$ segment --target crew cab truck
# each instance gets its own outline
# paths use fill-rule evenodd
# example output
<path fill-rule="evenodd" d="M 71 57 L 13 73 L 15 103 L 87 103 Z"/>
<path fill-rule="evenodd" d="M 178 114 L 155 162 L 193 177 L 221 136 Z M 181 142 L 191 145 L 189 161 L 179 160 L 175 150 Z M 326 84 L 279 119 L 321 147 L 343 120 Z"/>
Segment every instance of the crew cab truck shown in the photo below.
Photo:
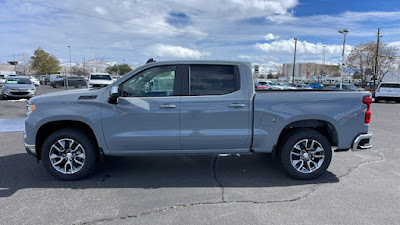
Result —
<path fill-rule="evenodd" d="M 299 179 L 313 179 L 325 172 L 330 164 L 333 146 L 338 150 L 358 150 L 370 148 L 369 120 L 371 115 L 370 106 L 372 100 L 368 92 L 296 90 L 278 90 L 255 92 L 251 68 L 248 63 L 227 61 L 165 61 L 149 63 L 138 68 L 104 88 L 96 90 L 78 90 L 41 95 L 28 100 L 24 137 L 27 152 L 40 160 L 49 173 L 60 180 L 79 180 L 95 172 L 96 163 L 102 155 L 119 156 L 188 154 L 226 154 L 273 153 L 280 161 L 289 176 Z"/>

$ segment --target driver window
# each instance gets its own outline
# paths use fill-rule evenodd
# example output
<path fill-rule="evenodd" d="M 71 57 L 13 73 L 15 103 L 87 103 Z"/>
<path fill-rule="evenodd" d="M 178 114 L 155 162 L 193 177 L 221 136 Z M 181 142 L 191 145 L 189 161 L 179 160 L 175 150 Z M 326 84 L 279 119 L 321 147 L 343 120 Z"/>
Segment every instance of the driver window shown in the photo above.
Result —
<path fill-rule="evenodd" d="M 174 82 L 175 76 L 176 66 L 159 66 L 161 67 L 156 67 L 143 71 L 126 81 L 122 86 L 122 97 L 157 97 L 170 96 L 174 95 Z"/>

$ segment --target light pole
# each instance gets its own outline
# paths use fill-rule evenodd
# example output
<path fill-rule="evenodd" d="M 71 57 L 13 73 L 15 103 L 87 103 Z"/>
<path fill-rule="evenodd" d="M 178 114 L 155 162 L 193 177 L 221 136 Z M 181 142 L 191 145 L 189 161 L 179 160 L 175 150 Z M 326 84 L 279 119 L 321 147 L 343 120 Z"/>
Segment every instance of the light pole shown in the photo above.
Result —
<path fill-rule="evenodd" d="M 295 43 L 294 54 L 293 68 L 292 75 L 292 87 L 296 86 L 295 85 L 294 83 L 295 71 L 295 67 L 296 55 L 297 39 L 298 38 L 294 38 Z"/>
<path fill-rule="evenodd" d="M 345 50 L 345 46 L 346 36 L 349 32 L 349 30 L 347 29 L 342 29 L 344 30 L 339 30 L 338 32 L 344 35 L 343 47 L 342 56 L 341 72 L 340 75 L 340 89 L 342 89 L 343 77 L 343 71 L 345 63 L 344 58 Z"/>
<path fill-rule="evenodd" d="M 68 46 L 69 50 L 69 57 L 70 61 L 69 66 L 69 71 L 70 75 L 72 73 L 71 66 L 71 46 Z M 67 90 L 69 90 L 68 83 L 67 75 L 66 74 L 65 81 L 65 86 Z"/>

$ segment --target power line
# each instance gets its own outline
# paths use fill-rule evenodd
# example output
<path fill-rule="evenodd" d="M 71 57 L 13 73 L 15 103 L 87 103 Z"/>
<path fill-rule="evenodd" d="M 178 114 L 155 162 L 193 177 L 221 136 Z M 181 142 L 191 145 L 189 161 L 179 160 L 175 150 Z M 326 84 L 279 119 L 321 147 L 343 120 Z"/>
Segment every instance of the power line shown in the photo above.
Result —
<path fill-rule="evenodd" d="M 99 16 L 87 14 L 70 10 L 56 7 L 43 4 L 35 2 L 20 0 L 20 2 L 26 3 L 34 5 L 43 7 L 57 10 L 62 11 L 73 14 L 99 19 L 108 21 L 116 23 L 120 23 L 129 24 L 136 26 L 153 29 L 160 30 L 169 31 L 182 34 L 190 34 L 198 36 L 206 37 L 209 35 L 190 32 L 186 32 L 165 28 L 156 27 L 129 22 L 107 18 Z"/>
<path fill-rule="evenodd" d="M 78 15 L 92 18 L 99 19 L 115 23 L 128 24 L 140 27 L 153 29 L 173 32 L 181 34 L 190 34 L 195 36 L 204 37 L 212 37 L 222 39 L 221 41 L 225 43 L 229 41 L 233 42 L 237 42 L 246 41 L 244 42 L 252 41 L 252 39 L 246 38 L 235 37 L 220 35 L 211 35 L 192 32 L 173 30 L 175 29 L 163 28 L 157 27 L 139 24 L 125 21 L 113 19 L 108 18 L 94 15 L 84 13 L 70 10 L 52 6 L 30 1 L 22 0 L 18 0 L 21 2 L 30 4 L 42 7 L 53 9 L 69 13 Z M 218 39 L 213 41 L 218 42 Z"/>

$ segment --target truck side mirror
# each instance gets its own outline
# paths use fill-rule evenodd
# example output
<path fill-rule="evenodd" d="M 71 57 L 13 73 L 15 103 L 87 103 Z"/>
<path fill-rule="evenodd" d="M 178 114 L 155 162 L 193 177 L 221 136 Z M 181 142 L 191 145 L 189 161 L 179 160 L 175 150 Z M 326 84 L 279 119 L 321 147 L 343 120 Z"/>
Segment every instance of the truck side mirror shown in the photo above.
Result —
<path fill-rule="evenodd" d="M 119 91 L 119 87 L 117 86 L 113 86 L 110 91 L 110 96 L 108 102 L 108 103 L 113 104 L 118 104 Z"/>

